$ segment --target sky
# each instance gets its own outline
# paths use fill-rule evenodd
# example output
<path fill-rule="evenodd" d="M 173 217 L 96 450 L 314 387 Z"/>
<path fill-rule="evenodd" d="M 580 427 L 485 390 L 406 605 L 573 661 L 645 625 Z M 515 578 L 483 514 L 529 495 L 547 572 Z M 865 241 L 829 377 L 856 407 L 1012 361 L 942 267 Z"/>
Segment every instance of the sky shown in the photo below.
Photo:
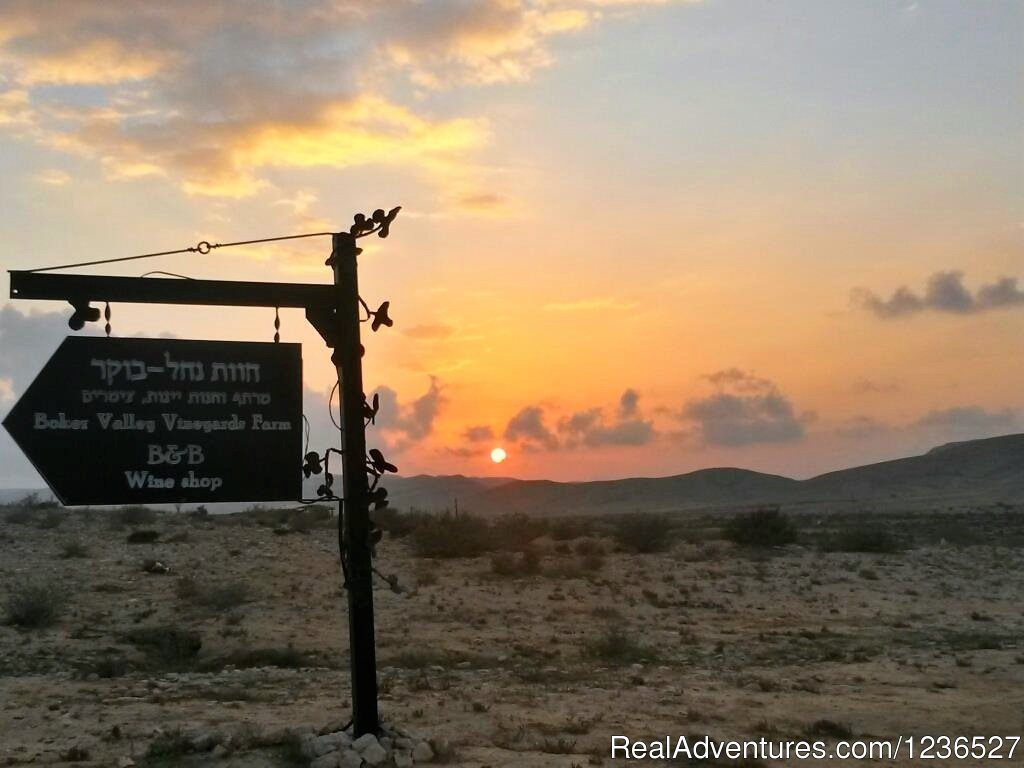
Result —
<path fill-rule="evenodd" d="M 535 0 L 208 2 L 6 0 L 0 11 L 0 266 L 21 269 L 277 235 L 347 229 L 355 213 L 403 206 L 388 239 L 363 240 L 359 288 L 370 305 L 389 299 L 396 326 L 366 335 L 365 380 L 384 404 L 368 444 L 385 447 L 402 472 L 575 480 L 675 474 L 711 466 L 738 466 L 796 477 L 912 454 L 945 442 L 1024 431 L 1024 163 L 1024 5 L 1018 2 Z M 329 239 L 312 239 L 80 269 L 81 273 L 131 275 L 161 269 L 198 278 L 328 283 Z M 66 334 L 69 309 L 51 301 L 0 304 L 0 412 L 6 412 Z M 114 305 L 114 334 L 271 341 L 272 310 Z M 326 398 L 334 380 L 328 352 L 298 310 L 282 310 L 282 340 L 303 343 L 306 407 L 317 441 L 331 440 Z M 33 487 L 40 482 L 5 433 L 0 439 L 0 487 Z M 509 455 L 501 465 L 488 458 L 498 445 Z"/>

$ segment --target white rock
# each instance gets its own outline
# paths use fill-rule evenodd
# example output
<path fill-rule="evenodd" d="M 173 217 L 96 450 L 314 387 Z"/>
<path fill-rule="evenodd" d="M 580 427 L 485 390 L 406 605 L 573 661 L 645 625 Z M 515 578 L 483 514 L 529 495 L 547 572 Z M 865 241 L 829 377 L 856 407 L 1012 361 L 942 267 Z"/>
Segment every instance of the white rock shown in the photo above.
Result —
<path fill-rule="evenodd" d="M 118 759 L 117 768 L 131 768 L 136 765 L 135 761 L 131 757 L 123 756 Z"/>
<path fill-rule="evenodd" d="M 336 750 L 340 747 L 344 746 L 348 746 L 348 736 L 343 733 L 329 733 L 311 739 L 310 745 L 312 756 L 320 756 Z"/>
<path fill-rule="evenodd" d="M 367 733 L 354 740 L 351 747 L 361 754 L 365 752 L 366 749 L 372 745 L 380 746 L 375 734 Z"/>
<path fill-rule="evenodd" d="M 339 764 L 338 752 L 331 752 L 320 756 L 311 761 L 308 768 L 337 768 Z"/>
<path fill-rule="evenodd" d="M 354 749 L 346 749 L 339 753 L 339 759 L 338 764 L 339 768 L 361 768 L 363 761 L 359 754 Z"/>
<path fill-rule="evenodd" d="M 393 757 L 395 768 L 412 768 L 413 764 L 413 760 L 409 753 L 402 751 L 395 752 Z"/>
<path fill-rule="evenodd" d="M 412 757 L 415 762 L 428 762 L 433 759 L 434 755 L 433 751 L 427 742 L 419 742 L 412 751 Z"/>
<path fill-rule="evenodd" d="M 371 743 L 361 753 L 362 757 L 368 765 L 375 766 L 383 764 L 388 759 L 388 752 L 378 743 Z"/>

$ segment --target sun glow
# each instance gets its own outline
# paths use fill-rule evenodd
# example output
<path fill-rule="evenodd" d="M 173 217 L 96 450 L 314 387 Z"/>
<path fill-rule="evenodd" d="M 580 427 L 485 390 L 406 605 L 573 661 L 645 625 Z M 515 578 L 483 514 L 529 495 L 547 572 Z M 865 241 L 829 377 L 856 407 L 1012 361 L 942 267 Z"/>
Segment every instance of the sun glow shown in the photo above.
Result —
<path fill-rule="evenodd" d="M 505 450 L 500 447 L 496 447 L 490 452 L 490 457 L 493 462 L 497 464 L 501 463 L 507 458 L 507 454 Z"/>

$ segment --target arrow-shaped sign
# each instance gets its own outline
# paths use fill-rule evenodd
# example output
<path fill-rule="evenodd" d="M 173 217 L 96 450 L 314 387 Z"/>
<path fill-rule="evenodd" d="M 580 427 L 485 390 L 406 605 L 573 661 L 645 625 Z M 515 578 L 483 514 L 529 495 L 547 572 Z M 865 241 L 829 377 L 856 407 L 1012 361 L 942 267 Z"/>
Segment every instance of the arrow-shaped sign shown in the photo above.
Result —
<path fill-rule="evenodd" d="M 297 500 L 301 495 L 302 414 L 301 346 L 297 344 L 202 341 L 166 339 L 67 337 L 4 420 L 5 428 L 64 505 L 100 504 Z"/>

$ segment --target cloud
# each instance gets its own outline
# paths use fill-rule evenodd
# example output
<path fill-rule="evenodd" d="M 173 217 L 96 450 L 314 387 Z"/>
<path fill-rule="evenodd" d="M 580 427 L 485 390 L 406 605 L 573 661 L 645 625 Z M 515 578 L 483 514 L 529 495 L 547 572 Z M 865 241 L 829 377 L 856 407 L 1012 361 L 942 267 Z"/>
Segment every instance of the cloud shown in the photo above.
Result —
<path fill-rule="evenodd" d="M 389 165 L 418 171 L 445 189 L 445 197 L 463 210 L 493 215 L 506 207 L 505 195 L 486 182 L 487 173 L 473 155 L 489 138 L 488 122 L 478 117 L 451 115 L 445 103 L 432 115 L 428 93 L 457 86 L 523 82 L 554 62 L 553 42 L 597 23 L 607 16 L 598 4 L 587 0 L 454 0 L 378 3 L 319 0 L 212 3 L 202 0 L 122 4 L 99 0 L 8 0 L 0 6 L 0 85 L 0 126 L 48 147 L 96 159 L 109 177 L 165 176 L 193 196 L 244 197 L 273 186 L 274 169 Z"/>
<path fill-rule="evenodd" d="M 68 184 L 73 178 L 66 172 L 59 169 L 46 169 L 36 174 L 35 178 L 40 183 L 52 186 L 62 186 Z"/>
<path fill-rule="evenodd" d="M 559 446 L 558 438 L 548 428 L 544 422 L 544 413 L 542 408 L 538 406 L 526 406 L 510 419 L 504 432 L 504 438 L 510 441 L 521 441 L 524 450 L 556 450 Z"/>
<path fill-rule="evenodd" d="M 802 439 L 805 434 L 804 424 L 815 417 L 810 413 L 797 414 L 790 400 L 779 391 L 774 383 L 733 368 L 714 373 L 706 377 L 716 388 L 715 392 L 705 397 L 694 398 L 685 403 L 679 415 L 682 420 L 693 422 L 702 441 L 709 445 L 732 447 L 762 443 L 790 442 Z"/>
<path fill-rule="evenodd" d="M 69 332 L 67 321 L 72 310 L 52 312 L 24 312 L 9 304 L 0 308 L 0 416 L 5 416 L 7 411 L 24 392 Z M 5 430 L 0 429 L 0 486 L 13 487 L 40 487 L 42 481 Z M 89 324 L 80 334 L 91 335 L 98 333 L 96 324 Z"/>
<path fill-rule="evenodd" d="M 641 417 L 638 406 L 639 394 L 633 389 L 627 389 L 620 398 L 617 420 L 606 422 L 601 408 L 593 408 L 575 413 L 560 420 L 558 424 L 558 432 L 565 436 L 565 447 L 574 448 L 579 446 L 596 447 L 609 445 L 630 446 L 646 445 L 654 440 L 657 434 L 652 422 Z"/>
<path fill-rule="evenodd" d="M 913 426 L 937 433 L 950 440 L 963 440 L 974 439 L 1016 431 L 1021 427 L 1021 414 L 1013 409 L 989 410 L 980 406 L 960 406 L 931 411 L 915 422 Z"/>
<path fill-rule="evenodd" d="M 0 379 L 9 379 L 14 394 L 20 396 L 25 390 L 60 344 L 63 338 L 70 333 L 67 323 L 72 310 L 51 312 L 24 312 L 9 303 L 0 309 Z M 99 333 L 99 325 L 88 323 L 80 335 L 94 335 Z"/>
<path fill-rule="evenodd" d="M 490 426 L 484 425 L 479 426 L 473 426 L 469 427 L 462 433 L 465 440 L 474 443 L 490 441 L 494 439 L 494 431 Z"/>
<path fill-rule="evenodd" d="M 373 393 L 379 396 L 380 408 L 376 421 L 376 428 L 384 433 L 394 442 L 394 450 L 399 452 L 424 439 L 432 433 L 435 421 L 445 401 L 440 384 L 436 377 L 431 377 L 428 392 L 408 403 L 401 403 L 395 390 L 385 386 L 379 387 Z"/>
<path fill-rule="evenodd" d="M 973 295 L 963 284 L 963 271 L 939 271 L 929 277 L 923 294 L 918 294 L 905 286 L 897 288 L 889 298 L 885 299 L 865 288 L 854 289 L 851 296 L 853 302 L 883 319 L 899 318 L 929 310 L 953 314 L 974 314 L 990 310 L 1024 305 L 1024 292 L 1018 286 L 1018 278 L 1002 277 L 991 283 L 980 286 Z"/>
<path fill-rule="evenodd" d="M 637 413 L 639 397 L 637 390 L 630 388 L 624 391 L 620 399 L 620 405 L 619 412 L 621 417 L 626 418 L 633 416 Z"/>
<path fill-rule="evenodd" d="M 893 431 L 893 427 L 872 417 L 860 415 L 848 420 L 837 427 L 834 432 L 840 437 L 852 439 L 863 439 L 877 436 Z"/>

